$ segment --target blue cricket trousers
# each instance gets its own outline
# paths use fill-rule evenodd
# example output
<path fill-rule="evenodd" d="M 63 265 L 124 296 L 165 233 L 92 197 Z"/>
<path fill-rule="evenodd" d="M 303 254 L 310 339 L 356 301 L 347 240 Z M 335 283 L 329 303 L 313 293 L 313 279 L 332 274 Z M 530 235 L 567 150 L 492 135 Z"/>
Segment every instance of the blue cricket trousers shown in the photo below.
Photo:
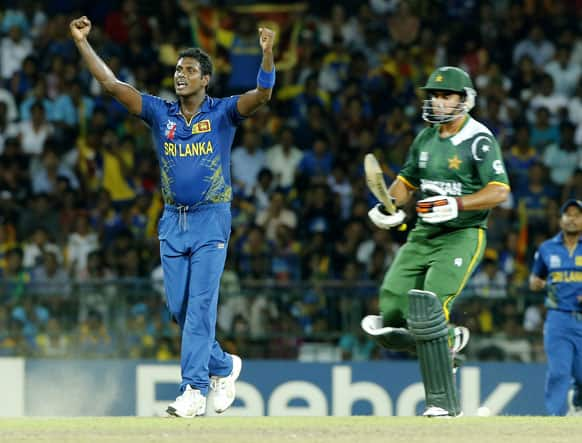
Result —
<path fill-rule="evenodd" d="M 230 203 L 200 205 L 195 208 L 166 206 L 158 227 L 161 260 L 168 308 L 182 329 L 181 358 L 182 381 L 180 387 L 181 392 L 189 384 L 206 396 L 208 392 L 210 375 L 227 376 L 232 370 L 232 357 L 223 351 L 215 338 L 219 285 L 226 258 L 231 224 Z"/>
<path fill-rule="evenodd" d="M 575 315 L 570 312 L 564 312 L 549 308 L 544 328 L 544 346 L 548 362 L 546 378 L 545 395 L 546 408 L 549 415 L 565 415 L 568 410 L 567 397 L 573 378 L 577 384 L 582 384 L 582 314 Z"/>

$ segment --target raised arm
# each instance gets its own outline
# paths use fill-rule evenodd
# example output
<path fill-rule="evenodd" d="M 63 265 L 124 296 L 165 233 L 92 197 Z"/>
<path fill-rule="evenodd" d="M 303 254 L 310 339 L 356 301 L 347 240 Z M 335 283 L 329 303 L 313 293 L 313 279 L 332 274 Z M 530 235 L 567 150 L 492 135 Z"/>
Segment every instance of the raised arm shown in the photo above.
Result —
<path fill-rule="evenodd" d="M 275 34 L 272 30 L 265 28 L 259 28 L 259 38 L 261 47 L 263 52 L 263 56 L 261 66 L 257 80 L 257 88 L 242 94 L 239 98 L 237 104 L 237 108 L 240 114 L 244 116 L 249 116 L 264 104 L 270 100 L 275 79 L 275 70 L 273 54 L 273 45 Z"/>
<path fill-rule="evenodd" d="M 100 57 L 96 53 L 88 42 L 87 37 L 91 29 L 91 21 L 85 16 L 83 16 L 70 22 L 70 29 L 71 35 L 80 53 L 90 72 L 100 84 L 105 92 L 111 95 L 123 105 L 133 114 L 140 115 L 142 108 L 142 102 L 140 93 L 132 86 L 117 79 L 115 75 Z"/>

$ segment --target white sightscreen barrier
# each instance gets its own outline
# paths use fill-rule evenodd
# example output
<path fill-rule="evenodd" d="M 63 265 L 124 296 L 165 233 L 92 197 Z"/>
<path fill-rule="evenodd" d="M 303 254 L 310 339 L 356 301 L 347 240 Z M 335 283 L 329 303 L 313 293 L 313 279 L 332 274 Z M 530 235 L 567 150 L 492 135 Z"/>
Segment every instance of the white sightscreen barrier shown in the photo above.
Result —
<path fill-rule="evenodd" d="M 25 400 L 24 391 L 25 374 L 24 370 L 25 360 L 22 358 L 0 358 L 0 416 L 9 417 L 18 417 L 24 415 Z"/>

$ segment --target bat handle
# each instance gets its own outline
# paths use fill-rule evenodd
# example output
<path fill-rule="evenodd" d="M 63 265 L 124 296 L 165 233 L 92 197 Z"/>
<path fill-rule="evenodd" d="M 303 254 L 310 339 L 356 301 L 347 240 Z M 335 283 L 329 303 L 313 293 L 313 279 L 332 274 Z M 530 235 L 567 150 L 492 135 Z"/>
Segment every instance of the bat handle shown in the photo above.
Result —
<path fill-rule="evenodd" d="M 387 211 L 386 206 L 385 208 L 384 204 L 380 204 L 379 209 L 380 212 L 384 215 L 392 215 L 391 213 Z"/>

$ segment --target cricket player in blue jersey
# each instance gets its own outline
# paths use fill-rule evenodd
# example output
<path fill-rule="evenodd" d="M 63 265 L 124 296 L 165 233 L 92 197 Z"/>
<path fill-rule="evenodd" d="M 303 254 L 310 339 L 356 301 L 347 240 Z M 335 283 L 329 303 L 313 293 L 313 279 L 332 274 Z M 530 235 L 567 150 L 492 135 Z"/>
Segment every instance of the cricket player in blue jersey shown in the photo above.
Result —
<path fill-rule="evenodd" d="M 544 344 L 548 362 L 545 390 L 545 402 L 548 415 L 565 415 L 568 411 L 568 393 L 573 381 L 575 386 L 574 407 L 578 410 L 582 410 L 582 400 L 579 389 L 582 383 L 582 201 L 572 199 L 565 202 L 561 209 L 560 227 L 561 231 L 558 235 L 542 243 L 535 255 L 535 259 L 530 279 L 530 289 L 535 290 L 547 289 L 546 305 L 548 309 L 544 327 Z"/>
<path fill-rule="evenodd" d="M 214 410 L 218 413 L 225 411 L 234 401 L 236 380 L 240 374 L 242 363 L 240 357 L 224 353 L 215 337 L 219 282 L 224 268 L 231 225 L 230 205 L 232 194 L 230 171 L 230 151 L 237 126 L 248 116 L 270 100 L 275 80 L 273 53 L 274 31 L 259 27 L 259 42 L 263 55 L 257 78 L 257 87 L 241 95 L 220 99 L 209 97 L 206 92 L 213 72 L 211 58 L 197 47 L 180 52 L 174 75 L 174 86 L 178 100 L 173 102 L 139 92 L 132 86 L 117 79 L 112 71 L 95 52 L 87 40 L 91 27 L 89 19 L 84 16 L 70 22 L 70 33 L 84 61 L 105 92 L 111 94 L 133 114 L 143 119 L 152 129 L 161 172 L 161 185 L 165 206 L 159 225 L 160 250 L 168 308 L 182 329 L 181 367 L 182 379 L 179 397 L 166 408 L 169 415 L 189 418 L 205 414 L 208 391 L 214 391 Z"/>

